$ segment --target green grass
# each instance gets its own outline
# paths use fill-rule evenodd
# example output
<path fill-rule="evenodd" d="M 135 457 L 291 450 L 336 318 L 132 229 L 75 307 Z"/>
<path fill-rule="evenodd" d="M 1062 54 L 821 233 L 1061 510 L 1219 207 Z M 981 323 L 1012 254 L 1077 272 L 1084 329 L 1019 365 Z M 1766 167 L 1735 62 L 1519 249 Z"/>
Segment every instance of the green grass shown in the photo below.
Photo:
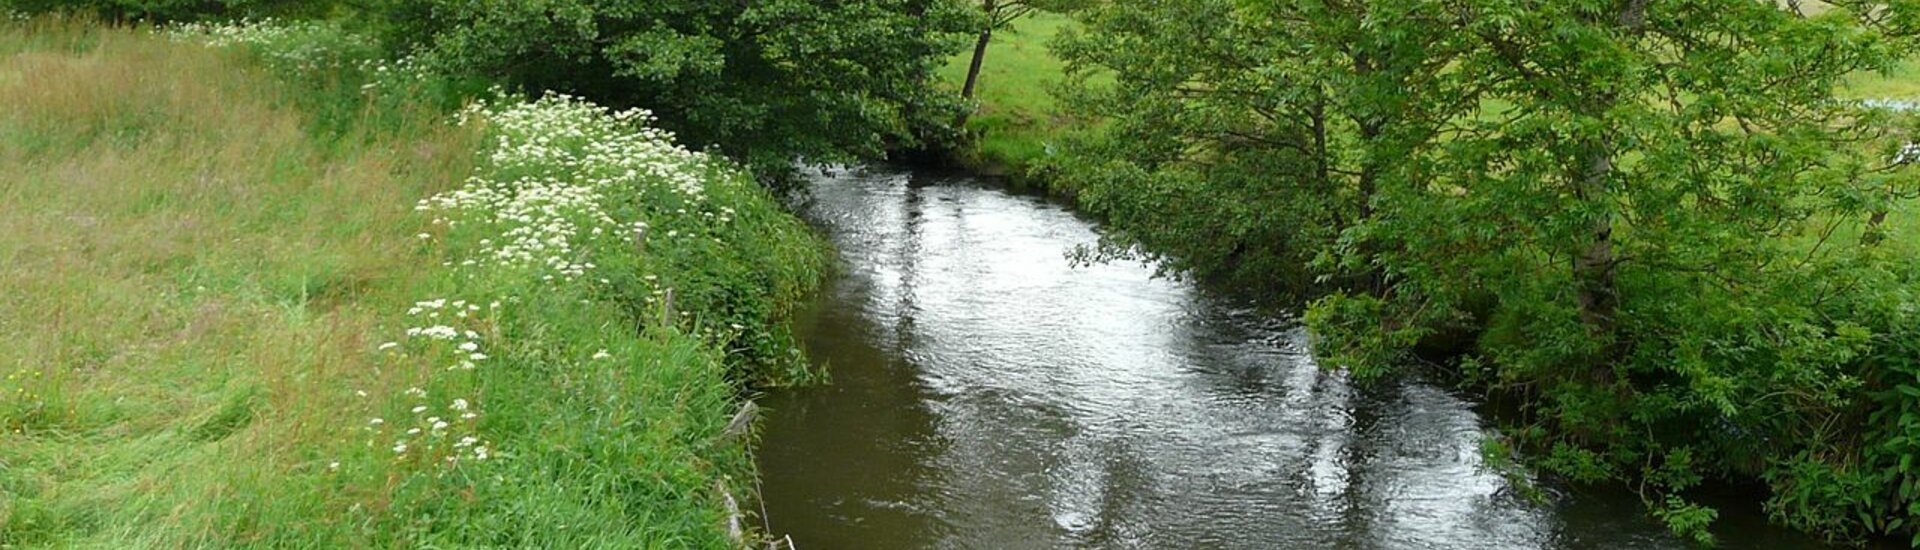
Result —
<path fill-rule="evenodd" d="M 1011 28 L 996 33 L 989 45 L 976 89 L 978 111 L 968 119 L 968 130 L 978 136 L 970 161 L 989 169 L 1018 170 L 1047 154 L 1050 144 L 1057 143 L 1068 124 L 1056 104 L 1053 91 L 1063 79 L 1065 65 L 1049 51 L 1048 44 L 1066 27 L 1075 24 L 1068 16 L 1038 13 L 1014 22 Z M 941 70 L 941 78 L 957 90 L 963 85 L 973 50 L 969 49 L 954 58 Z"/>
<path fill-rule="evenodd" d="M 545 279 L 551 268 L 487 264 L 510 225 L 473 212 L 417 211 L 415 203 L 478 178 L 499 183 L 530 175 L 582 182 L 593 166 L 489 162 L 486 149 L 510 135 L 511 125 L 488 122 L 456 127 L 432 83 L 388 87 L 342 63 L 303 71 L 271 66 L 271 57 L 174 42 L 143 33 L 46 20 L 0 27 L 0 182 L 0 490 L 0 547 L 156 548 L 253 547 L 727 547 L 725 492 L 745 495 L 754 475 L 744 439 L 725 432 L 746 380 L 777 382 L 805 377 L 801 366 L 778 360 L 791 340 L 780 322 L 817 279 L 824 257 L 818 240 L 755 184 L 721 161 L 670 161 L 702 183 L 703 197 L 676 196 L 655 176 L 608 190 L 599 202 L 616 223 L 646 222 L 650 229 L 578 236 L 569 259 L 598 265 L 576 279 Z M 471 371 L 458 368 L 471 351 L 404 331 L 437 323 L 455 327 L 485 355 Z M 560 138 L 554 146 L 577 156 L 586 144 Z M 412 314 L 417 301 L 449 300 Z M 322 32 L 298 40 L 343 40 Z M 600 223 L 571 213 L 582 228 Z"/>
<path fill-rule="evenodd" d="M 1910 60 L 1902 63 L 1886 74 L 1860 74 L 1848 79 L 1840 94 L 1843 97 L 1859 99 L 1881 99 L 1915 101 L 1920 101 L 1920 60 Z"/>
<path fill-rule="evenodd" d="M 1885 74 L 1862 74 L 1851 76 L 1839 92 L 1840 97 L 1855 99 L 1874 99 L 1920 103 L 1920 60 L 1907 60 Z M 1888 239 L 1884 245 L 1894 248 L 1900 257 L 1920 257 L 1920 202 L 1910 200 L 1903 203 L 1900 208 L 1890 214 L 1886 222 Z"/>

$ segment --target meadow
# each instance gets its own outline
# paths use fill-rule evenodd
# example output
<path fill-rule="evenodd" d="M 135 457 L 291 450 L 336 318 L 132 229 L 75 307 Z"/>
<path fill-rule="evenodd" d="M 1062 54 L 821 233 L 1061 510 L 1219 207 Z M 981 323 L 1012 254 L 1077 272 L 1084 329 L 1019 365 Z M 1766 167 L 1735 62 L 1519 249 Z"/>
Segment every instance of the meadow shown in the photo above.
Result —
<path fill-rule="evenodd" d="M 977 90 L 975 110 L 968 118 L 967 130 L 975 136 L 974 147 L 963 152 L 966 161 L 984 170 L 1017 175 L 1036 160 L 1045 157 L 1061 138 L 1057 134 L 1073 124 L 1056 102 L 1056 91 L 1063 83 L 1066 67 L 1049 49 L 1049 45 L 1060 32 L 1074 24 L 1068 16 L 1041 12 L 1015 21 L 1009 28 L 995 33 L 984 60 Z M 957 90 L 964 81 L 971 56 L 970 51 L 951 58 L 940 70 L 940 78 Z"/>
<path fill-rule="evenodd" d="M 84 21 L 37 19 L 0 23 L 0 173 L 0 442 L 0 547 L 365 547 L 502 546 L 725 547 L 733 544 L 736 503 L 752 494 L 751 434 L 730 422 L 751 388 L 803 380 L 810 375 L 792 348 L 784 317 L 816 283 L 824 245 L 753 181 L 726 161 L 681 149 L 641 111 L 610 111 L 579 99 L 462 92 L 462 85 L 379 58 L 350 33 L 322 24 L 184 27 L 165 33 L 108 28 Z"/>

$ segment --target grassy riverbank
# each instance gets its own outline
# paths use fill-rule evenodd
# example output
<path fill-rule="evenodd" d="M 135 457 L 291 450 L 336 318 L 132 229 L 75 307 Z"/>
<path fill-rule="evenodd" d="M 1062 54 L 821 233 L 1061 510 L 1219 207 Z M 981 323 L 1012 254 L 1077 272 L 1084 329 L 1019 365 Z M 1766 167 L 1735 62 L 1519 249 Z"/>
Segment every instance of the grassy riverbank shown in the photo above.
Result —
<path fill-rule="evenodd" d="M 985 57 L 977 91 L 977 110 L 968 120 L 967 129 L 976 139 L 972 149 L 962 152 L 962 161 L 984 171 L 1019 175 L 1049 152 L 1073 124 L 1057 105 L 1054 92 L 1064 78 L 1065 66 L 1049 49 L 1049 45 L 1058 34 L 1074 23 L 1065 15 L 1037 13 L 1012 23 L 1011 28 L 995 34 Z M 957 90 L 964 81 L 971 57 L 970 51 L 950 59 L 939 75 Z"/>
<path fill-rule="evenodd" d="M 804 226 L 728 163 L 678 149 L 632 114 L 608 113 L 576 100 L 501 100 L 454 114 L 453 85 L 356 52 L 351 36 L 322 26 L 246 30 L 211 28 L 173 40 L 147 33 L 45 21 L 0 24 L 0 183 L 0 401 L 0 547 L 348 547 L 499 546 L 726 547 L 728 493 L 746 497 L 754 476 L 744 437 L 727 429 L 745 382 L 783 383 L 806 377 L 782 325 L 786 312 L 815 284 L 823 248 Z"/>

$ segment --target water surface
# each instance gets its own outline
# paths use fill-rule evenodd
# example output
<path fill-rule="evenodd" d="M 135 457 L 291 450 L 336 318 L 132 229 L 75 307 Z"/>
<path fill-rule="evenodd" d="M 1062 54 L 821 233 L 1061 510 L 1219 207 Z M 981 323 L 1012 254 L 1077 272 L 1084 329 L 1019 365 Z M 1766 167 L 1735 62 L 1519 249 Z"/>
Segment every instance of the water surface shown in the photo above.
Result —
<path fill-rule="evenodd" d="M 1361 388 L 1313 363 L 1303 333 L 1294 323 L 1261 315 L 1131 263 L 1073 267 L 1064 253 L 1096 239 L 1096 226 L 1061 206 L 968 177 L 864 170 L 817 175 L 805 212 L 838 246 L 844 270 L 802 328 L 812 357 L 831 371 L 831 385 L 781 392 L 762 401 L 770 411 L 759 452 L 770 532 L 791 535 L 800 549 L 904 548 L 1683 548 L 1626 496 L 1557 494 L 1548 504 L 1529 503 L 1483 462 L 1479 444 L 1488 426 L 1468 400 L 1417 379 Z M 1756 527 L 1729 534 L 1729 547 L 1776 546 L 1793 539 Z"/>

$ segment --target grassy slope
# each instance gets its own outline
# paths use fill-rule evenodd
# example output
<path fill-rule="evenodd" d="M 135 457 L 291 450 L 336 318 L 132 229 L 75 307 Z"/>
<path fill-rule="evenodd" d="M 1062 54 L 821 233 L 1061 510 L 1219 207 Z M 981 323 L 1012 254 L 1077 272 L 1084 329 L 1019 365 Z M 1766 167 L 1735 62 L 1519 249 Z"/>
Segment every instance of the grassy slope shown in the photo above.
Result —
<path fill-rule="evenodd" d="M 435 227 L 414 203 L 485 172 L 486 129 L 453 127 L 438 110 L 384 106 L 321 125 L 306 106 L 327 87 L 284 83 L 243 57 L 136 33 L 45 22 L 0 25 L 0 171 L 0 414 L 0 546 L 137 547 L 282 546 L 313 547 L 520 546 L 725 547 L 723 489 L 736 492 L 753 473 L 742 442 L 721 438 L 739 390 L 719 345 L 682 329 L 723 313 L 682 306 L 687 323 L 646 323 L 660 310 L 616 298 L 649 293 L 641 284 L 686 284 L 689 304 L 718 289 L 775 313 L 804 292 L 819 255 L 817 243 L 758 188 L 725 170 L 708 173 L 710 202 L 738 210 L 739 221 L 725 228 L 640 207 L 618 213 L 756 248 L 747 250 L 648 243 L 650 253 L 608 252 L 591 257 L 626 269 L 604 285 L 555 285 L 505 272 L 458 271 L 450 265 L 481 236 Z M 447 371 L 448 345 L 407 340 L 400 331 L 419 322 L 405 313 L 419 299 L 465 297 L 509 302 L 461 321 L 492 356 L 476 371 Z M 406 454 L 389 450 L 407 425 L 425 425 L 428 414 L 455 420 L 449 436 L 419 436 Z M 471 447 L 453 448 L 454 436 L 471 434 L 493 449 L 491 460 L 471 460 Z M 727 276 L 753 281 L 726 288 Z M 464 405 L 478 415 L 456 421 Z"/>
<path fill-rule="evenodd" d="M 406 373 L 376 374 L 371 348 L 383 313 L 405 300 L 424 275 L 414 268 L 410 200 L 461 180 L 469 169 L 469 139 L 455 132 L 409 136 L 408 145 L 373 143 L 334 148 L 308 138 L 300 115 L 279 106 L 281 94 L 260 71 L 199 49 L 116 32 L 44 27 L 0 30 L 0 144 L 0 293 L 0 372 L 6 372 L 0 434 L 0 543 L 144 544 L 207 542 L 232 526 L 234 509 L 274 497 L 282 483 L 317 483 L 310 473 L 354 387 L 382 393 L 411 384 Z"/>
<path fill-rule="evenodd" d="M 1065 122 L 1058 112 L 1052 91 L 1061 81 L 1065 65 L 1048 50 L 1049 44 L 1062 28 L 1073 23 L 1067 16 L 1039 13 L 1015 22 L 1010 29 L 995 34 L 986 54 L 976 90 L 979 109 L 968 121 L 969 129 L 979 136 L 973 162 L 998 169 L 1019 169 L 1045 154 Z M 940 73 L 957 90 L 964 81 L 971 58 L 971 48 L 951 60 Z"/>

